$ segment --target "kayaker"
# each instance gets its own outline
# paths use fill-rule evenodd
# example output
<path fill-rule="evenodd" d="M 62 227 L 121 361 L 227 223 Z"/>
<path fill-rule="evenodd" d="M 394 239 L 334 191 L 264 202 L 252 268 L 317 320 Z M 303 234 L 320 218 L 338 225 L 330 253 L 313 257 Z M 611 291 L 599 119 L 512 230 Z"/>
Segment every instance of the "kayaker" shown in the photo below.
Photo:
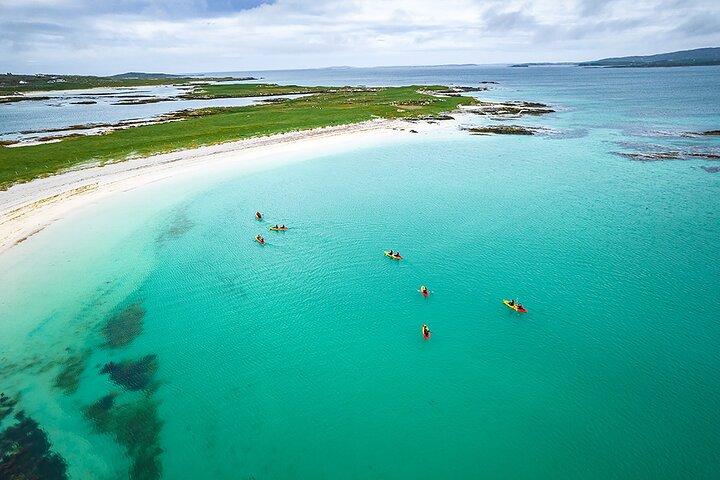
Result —
<path fill-rule="evenodd" d="M 279 228 L 277 223 L 274 228 L 278 229 Z"/>
<path fill-rule="evenodd" d="M 519 309 L 523 309 L 523 308 L 522 304 L 517 304 L 517 308 Z"/>
<path fill-rule="evenodd" d="M 510 307 L 511 306 L 514 306 L 515 305 L 514 300 L 511 299 L 509 302 Z"/>
<path fill-rule="evenodd" d="M 281 228 L 284 229 L 286 229 L 286 227 L 284 223 Z"/>
<path fill-rule="evenodd" d="M 400 257 L 401 256 L 399 252 L 395 252 L 395 254 L 394 254 L 396 257 Z"/>
<path fill-rule="evenodd" d="M 423 325 L 423 335 L 425 336 L 429 336 L 430 332 L 431 333 L 426 324 L 424 327 Z"/>
<path fill-rule="evenodd" d="M 394 255 L 393 250 L 390 250 L 389 254 L 392 256 Z"/>

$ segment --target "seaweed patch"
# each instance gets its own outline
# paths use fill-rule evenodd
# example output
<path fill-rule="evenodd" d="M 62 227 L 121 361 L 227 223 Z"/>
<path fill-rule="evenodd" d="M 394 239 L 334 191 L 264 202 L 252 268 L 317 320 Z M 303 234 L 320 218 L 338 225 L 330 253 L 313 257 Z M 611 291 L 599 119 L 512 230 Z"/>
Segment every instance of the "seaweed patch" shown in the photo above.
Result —
<path fill-rule="evenodd" d="M 12 413 L 14 408 L 17 403 L 17 400 L 7 396 L 4 392 L 0 392 L 0 424 L 8 416 Z"/>
<path fill-rule="evenodd" d="M 141 332 L 146 311 L 139 302 L 127 306 L 108 320 L 106 324 L 102 327 L 101 332 L 105 337 L 106 341 L 103 347 L 108 348 L 120 348 L 129 345 Z"/>
<path fill-rule="evenodd" d="M 54 382 L 54 386 L 64 391 L 65 394 L 71 394 L 77 391 L 81 375 L 85 369 L 90 352 L 86 351 L 79 354 L 73 355 L 67 358 L 62 368 L 56 377 Z"/>
<path fill-rule="evenodd" d="M 189 217 L 186 212 L 181 212 L 173 219 L 171 224 L 159 235 L 157 241 L 160 243 L 179 238 L 193 228 L 195 224 Z"/>
<path fill-rule="evenodd" d="M 152 379 L 158 368 L 157 356 L 153 354 L 142 357 L 137 360 L 128 360 L 120 362 L 110 362 L 104 365 L 100 373 L 109 375 L 111 380 L 119 386 L 131 391 L 145 390 L 151 385 Z"/>
<path fill-rule="evenodd" d="M 127 403 L 121 403 L 117 401 L 118 393 L 112 393 L 103 397 L 93 404 L 84 409 L 85 416 L 92 422 L 97 431 L 113 436 L 117 442 L 125 448 L 131 460 L 130 478 L 134 480 L 153 480 L 161 477 L 161 464 L 159 457 L 163 451 L 160 446 L 159 435 L 163 424 L 157 413 L 157 403 L 149 395 L 143 395 L 139 400 Z"/>
<path fill-rule="evenodd" d="M 63 458 L 52 450 L 47 434 L 42 430 L 37 422 L 20 411 L 14 415 L 15 423 L 10 426 L 0 433 L 0 478 L 18 480 L 48 480 L 67 479 L 67 465 Z M 3 395 L 0 399 L 0 405 L 5 406 L 9 400 Z M 10 409 L 14 408 L 14 402 Z"/>

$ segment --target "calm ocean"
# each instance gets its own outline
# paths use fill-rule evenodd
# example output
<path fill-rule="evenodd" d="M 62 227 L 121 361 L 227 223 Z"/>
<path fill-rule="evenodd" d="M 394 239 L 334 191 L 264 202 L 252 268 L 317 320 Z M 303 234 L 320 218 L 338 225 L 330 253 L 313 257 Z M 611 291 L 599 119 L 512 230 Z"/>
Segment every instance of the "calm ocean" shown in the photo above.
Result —
<path fill-rule="evenodd" d="M 720 138 L 692 133 L 720 129 L 720 67 L 654 69 L 524 68 L 460 66 L 267 72 L 250 72 L 272 82 L 337 85 L 460 84 L 499 83 L 477 97 L 550 103 L 558 112 L 547 116 L 515 119 L 509 123 L 545 127 L 547 132 L 536 136 L 471 136 L 464 132 L 429 133 L 344 151 L 322 152 L 277 168 L 257 168 L 246 174 L 227 171 L 167 180 L 123 193 L 70 215 L 0 256 L 0 426 L 0 457 L 23 432 L 49 441 L 27 445 L 27 458 L 52 478 L 97 479 L 444 479 L 716 479 L 720 464 Z M 521 315 L 505 307 L 501 299 L 518 297 L 529 311 Z M 399 263 L 382 255 L 392 247 L 406 258 Z M 288 224 L 288 232 L 267 231 L 275 222 Z M 423 322 L 434 332 L 428 342 L 420 335 Z M 433 292 L 426 300 L 417 292 L 421 284 Z M 259 232 L 269 243 L 263 247 L 252 240 Z M 266 222 L 253 219 L 255 210 L 265 213 Z"/>

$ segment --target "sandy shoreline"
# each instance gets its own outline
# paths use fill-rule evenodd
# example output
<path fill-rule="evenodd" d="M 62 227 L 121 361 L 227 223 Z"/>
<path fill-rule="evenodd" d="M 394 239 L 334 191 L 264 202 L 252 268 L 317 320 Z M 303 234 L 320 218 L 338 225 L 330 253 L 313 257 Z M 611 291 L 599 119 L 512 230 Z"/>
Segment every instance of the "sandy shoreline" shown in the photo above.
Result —
<path fill-rule="evenodd" d="M 5 191 L 0 191 L 0 254 L 25 240 L 66 215 L 110 195 L 181 174 L 186 174 L 197 168 L 209 169 L 231 164 L 235 166 L 242 164 L 248 165 L 263 159 L 270 161 L 273 156 L 322 151 L 345 146 L 350 147 L 399 136 L 407 136 L 410 129 L 424 131 L 439 128 L 424 122 L 412 123 L 400 120 L 376 120 L 358 124 L 329 127 L 249 139 L 120 162 L 103 166 L 91 166 L 13 186 Z"/>

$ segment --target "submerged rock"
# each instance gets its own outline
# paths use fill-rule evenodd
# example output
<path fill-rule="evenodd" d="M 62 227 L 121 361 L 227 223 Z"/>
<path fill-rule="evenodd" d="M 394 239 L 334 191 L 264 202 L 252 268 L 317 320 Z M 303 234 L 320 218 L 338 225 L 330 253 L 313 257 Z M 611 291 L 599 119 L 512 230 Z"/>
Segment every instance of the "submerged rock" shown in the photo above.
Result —
<path fill-rule="evenodd" d="M 716 173 L 720 172 L 720 166 L 701 166 L 702 169 L 709 173 Z"/>
<path fill-rule="evenodd" d="M 102 327 L 101 332 L 106 337 L 106 342 L 103 346 L 107 348 L 120 348 L 128 345 L 141 333 L 145 314 L 145 309 L 138 302 L 126 306 L 126 307 L 108 320 L 105 326 Z"/>
<path fill-rule="evenodd" d="M 15 414 L 15 422 L 0 433 L 0 478 L 11 480 L 58 480 L 67 479 L 67 465 L 63 458 L 52 450 L 47 434 L 43 431 L 35 420 L 26 416 L 22 411 Z M 0 399 L 0 404 L 6 401 L 3 395 Z"/>
<path fill-rule="evenodd" d="M 137 360 L 128 360 L 120 362 L 110 362 L 104 365 L 100 373 L 109 375 L 111 380 L 116 384 L 128 390 L 133 391 L 145 390 L 151 385 L 152 379 L 156 372 L 158 367 L 157 356 L 153 354 L 142 357 Z"/>
<path fill-rule="evenodd" d="M 612 152 L 617 155 L 625 157 L 635 161 L 648 162 L 668 160 L 681 160 L 682 158 L 680 152 L 656 152 L 642 153 Z"/>
<path fill-rule="evenodd" d="M 689 160 L 697 158 L 715 161 L 716 160 L 720 160 L 720 154 L 708 152 L 659 151 L 651 151 L 647 152 L 612 152 L 615 154 L 635 161 L 648 162 L 675 160 Z"/>

